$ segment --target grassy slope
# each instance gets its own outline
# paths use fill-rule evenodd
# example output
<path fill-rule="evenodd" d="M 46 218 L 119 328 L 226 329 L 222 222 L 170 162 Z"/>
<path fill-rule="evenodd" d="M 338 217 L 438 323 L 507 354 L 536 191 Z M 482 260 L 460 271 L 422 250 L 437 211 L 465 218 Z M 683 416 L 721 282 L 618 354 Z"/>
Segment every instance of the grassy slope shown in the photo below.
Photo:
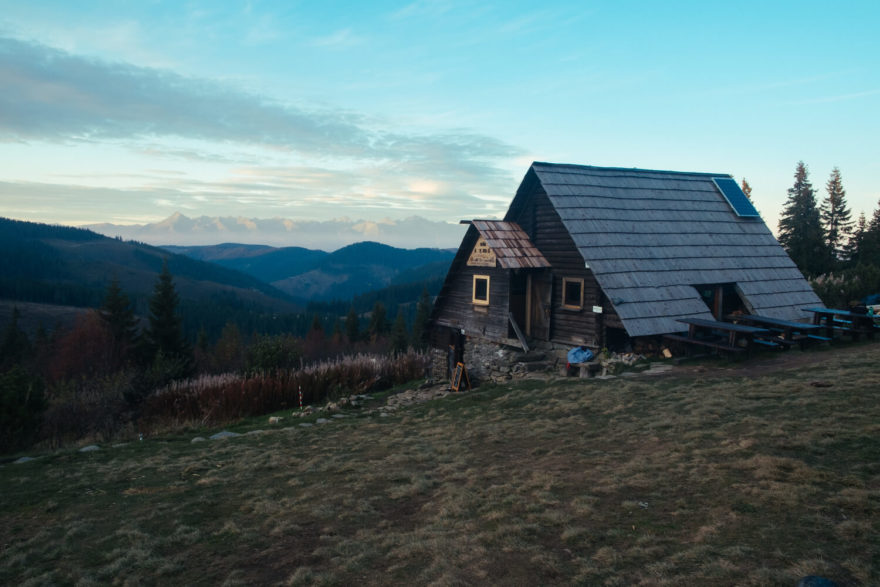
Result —
<path fill-rule="evenodd" d="M 427 584 L 497 584 L 792 585 L 805 574 L 823 574 L 842 584 L 880 584 L 880 373 L 876 366 L 876 344 L 809 352 L 807 369 L 756 369 L 761 375 L 745 378 L 719 364 L 656 378 L 530 382 L 476 391 L 413 407 L 386 418 L 361 416 L 318 426 L 192 445 L 187 437 L 152 440 L 92 453 L 64 452 L 29 463 L 0 467 L 0 584 L 96 582 L 246 584 Z"/>

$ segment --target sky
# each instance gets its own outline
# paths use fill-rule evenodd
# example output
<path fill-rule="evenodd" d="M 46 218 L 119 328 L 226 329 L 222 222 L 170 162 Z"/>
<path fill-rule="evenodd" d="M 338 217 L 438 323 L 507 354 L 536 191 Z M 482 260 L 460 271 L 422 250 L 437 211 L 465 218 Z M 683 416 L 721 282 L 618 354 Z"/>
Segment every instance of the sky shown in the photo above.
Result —
<path fill-rule="evenodd" d="M 373 220 L 416 216 L 445 221 L 503 216 L 531 161 L 731 174 L 750 183 L 756 206 L 774 232 L 798 161 L 806 162 L 820 201 L 832 168 L 839 167 L 851 210 L 871 216 L 880 199 L 877 171 L 880 125 L 880 1 L 653 2 L 617 1 L 472 2 L 440 0 L 350 2 L 244 1 L 0 1 L 0 216 L 60 224 L 157 222 L 173 214 L 323 220 L 338 218 Z"/>

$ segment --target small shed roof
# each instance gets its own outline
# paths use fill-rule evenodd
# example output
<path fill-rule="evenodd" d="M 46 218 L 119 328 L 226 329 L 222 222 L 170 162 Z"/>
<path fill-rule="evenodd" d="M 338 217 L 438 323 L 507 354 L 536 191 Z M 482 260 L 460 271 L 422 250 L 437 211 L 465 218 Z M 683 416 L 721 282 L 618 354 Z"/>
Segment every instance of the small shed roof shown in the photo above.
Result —
<path fill-rule="evenodd" d="M 525 231 L 516 222 L 510 222 L 491 220 L 473 220 L 471 223 L 477 230 L 495 254 L 499 265 L 503 268 L 508 269 L 535 268 L 550 268 L 550 264 L 539 250 L 533 245 Z"/>

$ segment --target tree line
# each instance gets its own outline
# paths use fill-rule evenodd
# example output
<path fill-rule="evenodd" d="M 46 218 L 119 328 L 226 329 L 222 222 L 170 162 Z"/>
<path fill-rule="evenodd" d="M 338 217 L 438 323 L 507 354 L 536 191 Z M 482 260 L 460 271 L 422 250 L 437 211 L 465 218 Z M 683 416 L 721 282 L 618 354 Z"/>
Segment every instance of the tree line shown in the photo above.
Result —
<path fill-rule="evenodd" d="M 816 190 L 810 181 L 807 165 L 801 160 L 796 167 L 793 184 L 788 193 L 778 225 L 778 240 L 798 267 L 812 283 L 819 297 L 829 306 L 844 307 L 880 292 L 880 202 L 869 221 L 863 211 L 854 222 L 846 197 L 846 193 L 839 168 L 833 168 L 825 185 L 825 195 L 819 203 Z"/>

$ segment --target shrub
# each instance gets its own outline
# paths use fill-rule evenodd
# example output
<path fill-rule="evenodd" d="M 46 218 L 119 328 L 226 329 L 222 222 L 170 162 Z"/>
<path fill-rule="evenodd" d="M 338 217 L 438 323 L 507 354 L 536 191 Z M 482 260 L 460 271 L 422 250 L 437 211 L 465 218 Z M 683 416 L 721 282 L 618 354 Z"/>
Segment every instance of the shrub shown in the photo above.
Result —
<path fill-rule="evenodd" d="M 880 293 L 880 268 L 869 264 L 860 264 L 855 267 L 833 274 L 827 274 L 819 277 L 812 282 L 813 289 L 827 307 L 845 308 L 852 302 L 861 299 L 870 294 Z"/>
<path fill-rule="evenodd" d="M 299 363 L 302 356 L 301 344 L 298 338 L 288 335 L 278 335 L 259 338 L 248 350 L 247 367 L 249 372 L 268 372 L 294 369 Z"/>
<path fill-rule="evenodd" d="M 135 371 L 121 371 L 114 374 L 87 379 L 67 380 L 53 384 L 50 389 L 48 405 L 43 421 L 41 436 L 49 445 L 55 447 L 85 438 L 106 441 L 131 431 L 132 413 L 128 408 L 126 396 L 134 385 L 137 376 Z"/>

